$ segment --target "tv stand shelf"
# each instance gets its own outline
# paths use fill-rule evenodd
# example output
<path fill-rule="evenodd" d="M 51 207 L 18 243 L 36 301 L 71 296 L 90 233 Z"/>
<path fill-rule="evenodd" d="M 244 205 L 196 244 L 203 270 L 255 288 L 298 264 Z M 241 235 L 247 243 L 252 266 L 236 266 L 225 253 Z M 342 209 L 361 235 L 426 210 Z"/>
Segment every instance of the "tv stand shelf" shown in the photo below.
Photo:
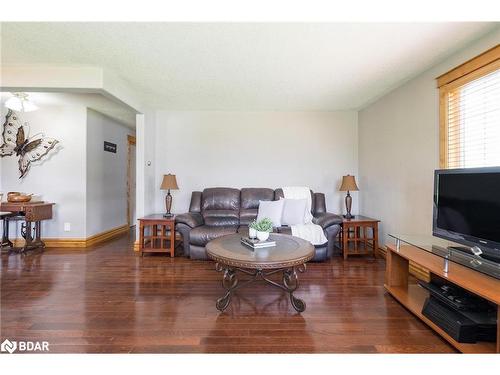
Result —
<path fill-rule="evenodd" d="M 487 342 L 480 342 L 473 344 L 459 343 L 422 314 L 422 308 L 426 299 L 429 295 L 428 291 L 415 284 L 409 284 L 409 262 L 411 261 L 429 270 L 429 272 L 484 298 L 497 305 L 498 318 L 500 322 L 500 280 L 488 276 L 456 263 L 450 262 L 448 273 L 443 272 L 443 258 L 421 250 L 411 245 L 401 245 L 398 251 L 395 245 L 387 244 L 385 289 L 400 303 L 419 318 L 458 350 L 464 353 L 500 353 L 500 325 L 497 325 L 497 343 Z"/>

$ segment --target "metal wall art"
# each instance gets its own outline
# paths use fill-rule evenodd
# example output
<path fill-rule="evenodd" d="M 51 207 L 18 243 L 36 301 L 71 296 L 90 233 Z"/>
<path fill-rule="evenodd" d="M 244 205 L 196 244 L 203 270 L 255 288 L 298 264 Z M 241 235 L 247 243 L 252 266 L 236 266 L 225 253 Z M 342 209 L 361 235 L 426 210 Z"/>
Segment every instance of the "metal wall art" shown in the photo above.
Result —
<path fill-rule="evenodd" d="M 29 138 L 29 128 L 26 124 L 22 124 L 17 113 L 9 109 L 4 123 L 2 135 L 3 143 L 0 147 L 0 157 L 11 156 L 15 155 L 19 157 L 18 163 L 20 174 L 19 178 L 23 178 L 29 170 L 31 163 L 40 160 L 52 150 L 58 142 L 56 139 L 44 137 L 43 133 L 39 133 Z"/>

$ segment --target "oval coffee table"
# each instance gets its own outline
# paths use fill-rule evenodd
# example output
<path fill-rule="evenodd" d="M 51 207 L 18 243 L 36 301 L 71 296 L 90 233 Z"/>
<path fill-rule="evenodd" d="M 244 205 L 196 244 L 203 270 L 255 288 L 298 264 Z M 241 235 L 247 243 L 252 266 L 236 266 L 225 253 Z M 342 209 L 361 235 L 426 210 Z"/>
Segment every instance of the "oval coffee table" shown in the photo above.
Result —
<path fill-rule="evenodd" d="M 223 272 L 223 278 L 222 285 L 226 291 L 225 295 L 217 300 L 216 308 L 223 312 L 229 305 L 234 291 L 260 278 L 268 283 L 289 293 L 291 303 L 297 312 L 303 312 L 307 306 L 304 301 L 292 295 L 299 285 L 297 271 L 306 272 L 306 262 L 312 259 L 314 255 L 314 248 L 312 244 L 302 239 L 287 234 L 270 234 L 270 240 L 276 241 L 276 246 L 258 249 L 253 249 L 241 244 L 242 234 L 233 234 L 218 238 L 209 242 L 206 246 L 208 256 L 216 262 L 216 271 Z M 269 275 L 282 272 L 282 284 L 269 279 Z M 237 276 L 237 271 L 252 277 L 248 280 L 244 280 L 240 283 Z"/>

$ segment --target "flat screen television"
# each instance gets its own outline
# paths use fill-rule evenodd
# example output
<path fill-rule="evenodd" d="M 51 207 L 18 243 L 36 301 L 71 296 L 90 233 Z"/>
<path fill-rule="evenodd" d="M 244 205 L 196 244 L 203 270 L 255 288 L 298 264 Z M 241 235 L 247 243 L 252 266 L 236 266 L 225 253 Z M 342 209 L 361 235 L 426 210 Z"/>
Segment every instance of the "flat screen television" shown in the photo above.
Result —
<path fill-rule="evenodd" d="M 433 235 L 467 246 L 471 249 L 476 246 L 481 249 L 483 258 L 500 263 L 500 167 L 491 167 L 487 168 L 476 168 L 435 170 L 434 188 Z"/>

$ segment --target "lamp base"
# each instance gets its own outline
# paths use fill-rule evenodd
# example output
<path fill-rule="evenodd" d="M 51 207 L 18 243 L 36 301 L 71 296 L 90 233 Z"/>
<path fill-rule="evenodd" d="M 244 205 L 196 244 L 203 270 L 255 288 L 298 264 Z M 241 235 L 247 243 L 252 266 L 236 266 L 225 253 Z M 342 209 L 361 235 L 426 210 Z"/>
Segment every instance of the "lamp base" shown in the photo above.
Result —
<path fill-rule="evenodd" d="M 351 213 L 352 199 L 349 191 L 347 191 L 347 194 L 345 199 L 346 211 L 346 215 L 342 215 L 347 219 L 351 219 L 354 218 L 354 215 L 351 215 Z"/>
<path fill-rule="evenodd" d="M 170 189 L 168 189 L 168 192 L 165 198 L 165 204 L 166 212 L 163 216 L 166 218 L 170 218 L 174 215 L 172 214 L 171 213 L 172 200 L 172 196 L 170 193 Z"/>
<path fill-rule="evenodd" d="M 355 215 L 349 215 L 351 214 L 347 215 L 343 215 L 343 217 L 347 219 L 351 219 L 355 218 Z"/>

